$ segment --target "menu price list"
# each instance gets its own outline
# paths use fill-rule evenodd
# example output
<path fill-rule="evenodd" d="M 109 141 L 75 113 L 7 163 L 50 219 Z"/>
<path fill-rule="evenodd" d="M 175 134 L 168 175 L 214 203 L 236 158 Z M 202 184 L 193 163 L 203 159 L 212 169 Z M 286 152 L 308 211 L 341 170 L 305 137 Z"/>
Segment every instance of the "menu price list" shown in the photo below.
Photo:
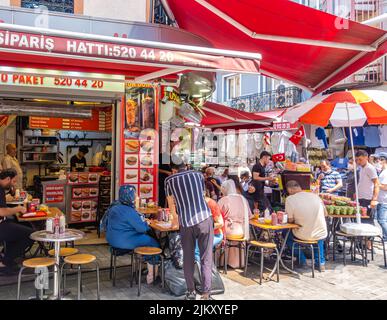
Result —
<path fill-rule="evenodd" d="M 64 199 L 65 190 L 64 185 L 50 185 L 46 187 L 45 200 L 44 202 L 47 203 L 62 203 Z"/>
<path fill-rule="evenodd" d="M 92 109 L 92 119 L 62 118 L 34 117 L 31 116 L 29 119 L 29 127 L 32 129 L 44 129 L 67 130 L 90 131 L 102 131 L 111 132 L 112 128 L 112 112 L 111 108 L 101 108 L 101 110 Z"/>

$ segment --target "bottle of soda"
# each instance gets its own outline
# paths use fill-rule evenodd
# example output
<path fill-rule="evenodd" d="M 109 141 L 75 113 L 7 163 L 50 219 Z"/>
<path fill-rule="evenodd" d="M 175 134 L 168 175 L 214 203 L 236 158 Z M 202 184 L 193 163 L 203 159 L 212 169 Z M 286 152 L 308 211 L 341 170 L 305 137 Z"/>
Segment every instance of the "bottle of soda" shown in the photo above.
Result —
<path fill-rule="evenodd" d="M 278 218 L 276 212 L 273 212 L 272 215 L 272 225 L 274 226 L 278 225 Z"/>
<path fill-rule="evenodd" d="M 171 222 L 171 218 L 170 209 L 165 209 L 166 217 L 166 222 Z"/>

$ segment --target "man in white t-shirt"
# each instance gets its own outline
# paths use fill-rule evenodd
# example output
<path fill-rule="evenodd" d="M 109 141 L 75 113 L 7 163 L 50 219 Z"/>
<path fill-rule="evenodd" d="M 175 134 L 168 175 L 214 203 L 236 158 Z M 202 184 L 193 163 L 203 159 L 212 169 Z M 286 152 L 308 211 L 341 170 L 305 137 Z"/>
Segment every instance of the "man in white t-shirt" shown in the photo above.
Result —
<path fill-rule="evenodd" d="M 375 209 L 378 203 L 379 187 L 379 182 L 376 168 L 369 163 L 368 153 L 363 150 L 358 150 L 355 155 L 356 159 L 356 164 L 360 167 L 359 176 L 358 186 L 359 200 L 360 206 L 368 208 L 368 215 L 371 217 L 368 219 L 362 219 L 362 222 L 370 224 L 374 224 L 374 217 L 372 217 L 372 209 Z"/>
<path fill-rule="evenodd" d="M 380 189 L 378 198 L 377 213 L 377 220 L 382 228 L 383 232 L 383 240 L 387 242 L 387 153 L 382 153 L 378 155 L 380 159 L 382 167 L 382 171 L 379 177 L 379 185 Z"/>
<path fill-rule="evenodd" d="M 301 240 L 317 240 L 320 251 L 320 257 L 318 257 L 318 251 L 316 246 L 314 250 L 315 261 L 316 265 L 320 265 L 320 270 L 325 271 L 324 241 L 327 236 L 327 228 L 326 219 L 327 213 L 321 199 L 315 194 L 308 192 L 304 192 L 298 182 L 294 181 L 289 181 L 286 186 L 289 195 L 286 200 L 285 206 L 285 210 L 288 215 L 288 222 L 300 225 L 301 227 L 293 230 L 293 234 L 289 236 L 288 245 L 292 245 L 294 237 Z M 299 263 L 301 266 L 306 264 L 306 259 L 304 253 L 301 251 Z M 296 253 L 298 248 L 295 245 Z"/>

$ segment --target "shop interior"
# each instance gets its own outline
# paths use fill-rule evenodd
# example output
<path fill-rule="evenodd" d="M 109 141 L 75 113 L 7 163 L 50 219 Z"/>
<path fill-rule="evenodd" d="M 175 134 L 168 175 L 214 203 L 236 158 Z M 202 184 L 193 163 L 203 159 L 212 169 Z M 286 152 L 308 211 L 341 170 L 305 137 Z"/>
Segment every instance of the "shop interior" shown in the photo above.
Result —
<path fill-rule="evenodd" d="M 10 165 L 3 161 L 4 157 L 12 151 L 10 145 L 16 145 L 16 153 L 10 156 L 16 156 L 23 174 L 11 201 L 24 201 L 26 197 L 31 201 L 60 209 L 66 216 L 66 220 L 69 225 L 75 227 L 85 227 L 91 231 L 98 230 L 98 222 L 110 204 L 113 187 L 111 173 L 114 169 L 113 157 L 114 153 L 113 143 L 114 135 L 112 127 L 114 104 L 82 101 L 47 100 L 39 99 L 13 99 L 7 98 L 2 101 L 1 112 L 5 118 L 0 135 L 0 157 L 3 168 Z M 89 151 L 82 154 L 86 161 L 86 168 L 71 168 L 71 158 L 79 158 L 79 149 Z"/>

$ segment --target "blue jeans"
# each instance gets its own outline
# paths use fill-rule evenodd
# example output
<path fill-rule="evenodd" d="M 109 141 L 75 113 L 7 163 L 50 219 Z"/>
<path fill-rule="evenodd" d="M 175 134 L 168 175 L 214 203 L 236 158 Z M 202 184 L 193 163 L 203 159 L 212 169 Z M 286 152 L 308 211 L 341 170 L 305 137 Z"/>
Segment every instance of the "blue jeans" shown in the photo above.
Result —
<path fill-rule="evenodd" d="M 314 250 L 315 264 L 318 265 L 320 261 L 320 265 L 325 265 L 324 244 L 325 240 L 319 240 L 318 242 L 318 246 L 320 250 L 320 260 L 318 256 L 318 251 L 316 246 L 313 246 Z M 306 258 L 304 253 L 302 249 L 301 248 L 299 258 L 299 262 L 301 265 L 306 264 Z M 291 250 L 294 241 L 294 237 L 292 232 L 290 232 L 289 237 L 287 243 Z M 297 258 L 298 256 L 298 247 L 297 243 L 294 247 L 294 253 Z"/>
<path fill-rule="evenodd" d="M 377 209 L 377 220 L 381 227 L 382 227 L 383 233 L 383 240 L 386 241 L 387 241 L 387 204 L 378 204 Z"/>
<path fill-rule="evenodd" d="M 213 247 L 215 248 L 222 242 L 223 238 L 223 234 L 216 234 L 218 235 L 214 235 Z M 195 260 L 199 262 L 200 262 L 200 254 L 199 247 L 197 242 L 196 240 L 195 255 Z"/>

